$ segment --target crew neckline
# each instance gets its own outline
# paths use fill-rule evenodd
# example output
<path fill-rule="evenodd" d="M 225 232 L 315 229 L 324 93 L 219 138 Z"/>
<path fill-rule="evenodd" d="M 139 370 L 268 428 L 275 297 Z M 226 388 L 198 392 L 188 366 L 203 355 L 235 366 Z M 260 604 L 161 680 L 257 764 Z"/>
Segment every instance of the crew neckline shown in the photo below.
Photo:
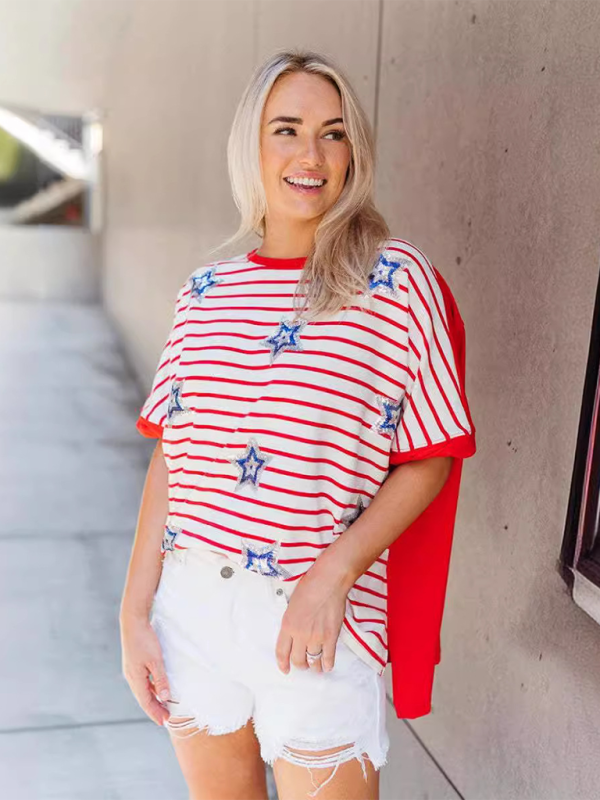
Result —
<path fill-rule="evenodd" d="M 254 263 L 273 268 L 298 268 L 303 266 L 306 260 L 306 257 L 282 258 L 266 257 L 257 253 L 258 248 L 256 248 L 247 254 L 247 259 Z"/>

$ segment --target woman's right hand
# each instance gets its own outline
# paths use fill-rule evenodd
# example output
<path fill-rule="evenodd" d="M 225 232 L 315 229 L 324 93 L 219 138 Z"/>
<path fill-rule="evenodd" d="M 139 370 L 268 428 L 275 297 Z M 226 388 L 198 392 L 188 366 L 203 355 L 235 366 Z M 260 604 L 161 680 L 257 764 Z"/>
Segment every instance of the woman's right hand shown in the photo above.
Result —
<path fill-rule="evenodd" d="M 138 617 L 121 617 L 120 621 L 122 654 L 122 672 L 142 710 L 158 725 L 162 726 L 171 714 L 160 701 L 170 700 L 170 689 L 165 670 L 162 652 L 158 638 L 148 618 Z"/>

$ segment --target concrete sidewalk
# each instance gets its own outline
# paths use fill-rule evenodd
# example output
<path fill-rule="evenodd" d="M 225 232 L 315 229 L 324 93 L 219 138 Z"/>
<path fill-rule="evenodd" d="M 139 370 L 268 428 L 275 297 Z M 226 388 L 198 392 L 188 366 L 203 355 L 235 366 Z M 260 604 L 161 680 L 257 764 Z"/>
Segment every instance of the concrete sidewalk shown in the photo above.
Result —
<path fill-rule="evenodd" d="M 147 464 L 154 443 L 139 436 L 133 425 L 142 400 L 100 306 L 56 303 L 1 302 L 0 307 L 0 485 L 2 558 L 0 562 L 0 796 L 5 800 L 186 800 L 187 790 L 166 731 L 158 727 L 142 713 L 121 674 L 118 611 Z"/>

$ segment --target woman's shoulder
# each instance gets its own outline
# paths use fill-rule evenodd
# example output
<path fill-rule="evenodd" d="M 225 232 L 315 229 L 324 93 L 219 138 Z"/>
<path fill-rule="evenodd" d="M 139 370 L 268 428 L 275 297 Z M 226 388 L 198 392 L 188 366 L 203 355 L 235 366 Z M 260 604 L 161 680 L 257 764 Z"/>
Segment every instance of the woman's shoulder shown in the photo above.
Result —
<path fill-rule="evenodd" d="M 449 313 L 455 316 L 459 316 L 455 297 L 446 279 L 421 248 L 412 242 L 400 237 L 390 237 L 385 242 L 381 253 L 386 260 L 400 262 L 408 277 L 406 288 L 410 295 L 428 305 L 445 306 Z"/>
<path fill-rule="evenodd" d="M 190 282 L 193 278 L 197 278 L 206 275 L 208 277 L 210 273 L 218 273 L 221 268 L 225 268 L 239 264 L 245 263 L 248 259 L 248 254 L 245 252 L 226 258 L 216 259 L 212 261 L 207 261 L 194 268 L 192 272 L 189 274 L 186 282 Z"/>
<path fill-rule="evenodd" d="M 207 291 L 210 287 L 220 282 L 224 278 L 218 274 L 225 268 L 240 264 L 244 264 L 247 260 L 247 253 L 243 253 L 228 258 L 205 262 L 193 269 L 187 276 L 184 281 L 180 286 L 177 296 L 177 302 L 196 295 L 200 295 Z"/>
<path fill-rule="evenodd" d="M 435 279 L 437 271 L 430 260 L 421 248 L 414 243 L 402 237 L 389 237 L 385 241 L 380 254 L 387 260 L 400 262 L 403 268 L 416 276 L 420 274 L 431 279 Z"/>

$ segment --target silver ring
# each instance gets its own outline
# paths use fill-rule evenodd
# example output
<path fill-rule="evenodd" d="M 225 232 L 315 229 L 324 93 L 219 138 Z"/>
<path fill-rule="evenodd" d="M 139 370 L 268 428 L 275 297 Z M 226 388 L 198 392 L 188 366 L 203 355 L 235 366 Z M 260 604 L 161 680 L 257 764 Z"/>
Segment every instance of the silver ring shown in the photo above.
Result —
<path fill-rule="evenodd" d="M 310 653 L 306 650 L 306 655 L 308 663 L 313 663 L 319 659 L 322 655 L 323 651 L 322 648 L 318 653 L 314 654 Z"/>

